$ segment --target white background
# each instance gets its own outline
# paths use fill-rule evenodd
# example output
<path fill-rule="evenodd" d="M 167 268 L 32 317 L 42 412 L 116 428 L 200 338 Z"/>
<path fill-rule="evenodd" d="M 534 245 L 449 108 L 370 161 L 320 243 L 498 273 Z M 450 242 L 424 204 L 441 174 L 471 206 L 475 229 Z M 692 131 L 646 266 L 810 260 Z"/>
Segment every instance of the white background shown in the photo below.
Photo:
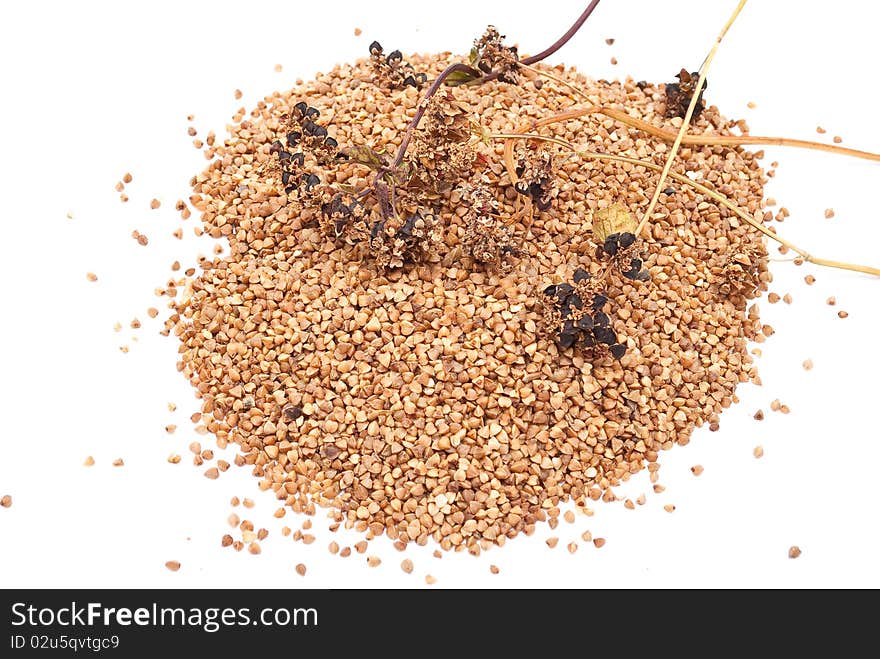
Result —
<path fill-rule="evenodd" d="M 322 511 L 313 519 L 316 542 L 309 547 L 280 536 L 283 524 L 299 529 L 303 519 L 272 517 L 277 503 L 246 470 L 233 468 L 213 482 L 190 464 L 187 444 L 199 437 L 187 417 L 199 408 L 188 383 L 175 370 L 177 342 L 159 336 L 160 323 L 145 316 L 176 258 L 187 268 L 213 245 L 191 236 L 198 217 L 181 223 L 173 202 L 189 196 L 188 180 L 207 164 L 186 133 L 190 113 L 202 139 L 212 129 L 221 140 L 236 108 L 365 53 L 372 39 L 405 52 L 449 50 L 463 55 L 490 22 L 526 53 L 538 52 L 562 34 L 586 3 L 472 2 L 251 2 L 23 2 L 7 5 L 0 23 L 2 276 L 2 321 L 0 325 L 0 493 L 13 495 L 13 507 L 0 510 L 0 587 L 425 587 L 424 574 L 435 575 L 438 587 L 879 587 L 877 487 L 878 306 L 880 279 L 783 261 L 772 246 L 774 291 L 793 295 L 793 305 L 760 303 L 762 318 L 777 328 L 758 361 L 763 386 L 741 386 L 741 402 L 723 414 L 720 432 L 696 431 L 690 444 L 661 455 L 663 494 L 653 494 L 645 471 L 621 490 L 621 496 L 647 495 L 647 504 L 629 512 L 619 504 L 595 504 L 595 515 L 515 539 L 476 558 L 464 553 L 432 557 L 433 546 L 406 549 L 417 569 L 408 576 L 397 567 L 403 557 L 381 537 L 368 550 L 384 561 L 369 569 L 364 556 L 332 557 L 326 545 L 357 542 L 355 534 L 329 533 Z M 839 133 L 846 145 L 879 152 L 876 11 L 872 3 L 843 0 L 834 3 L 752 0 L 719 49 L 705 97 L 728 117 L 747 119 L 753 133 L 826 140 Z M 682 66 L 697 69 L 735 2 L 605 0 L 574 40 L 549 61 L 570 63 L 595 77 L 668 81 Z M 792 211 L 778 231 L 821 256 L 880 266 L 879 164 L 801 150 L 767 148 L 764 164 L 781 163 L 766 192 Z M 255 509 L 236 513 L 271 531 L 258 556 L 219 547 L 233 495 L 255 499 Z M 124 205 L 113 187 L 127 171 L 134 176 Z M 586 529 L 608 541 L 601 550 L 579 539 Z M 792 409 L 789 415 L 769 412 L 776 397 Z M 144 248 L 129 236 L 134 228 L 150 237 Z M 176 467 L 165 460 L 173 451 L 185 457 Z M 179 573 L 165 570 L 168 559 L 182 562 Z M 804 551 L 796 561 L 787 557 L 791 544 Z M 304 579 L 293 570 L 300 561 L 309 567 Z M 561 540 L 553 551 L 544 544 L 551 534 Z M 186 230 L 184 242 L 170 235 L 180 225 Z M 135 316 L 145 325 L 135 332 L 127 326 Z M 800 363 L 810 357 L 816 368 L 806 373 Z M 572 540 L 581 546 L 573 556 L 564 547 Z M 164 202 L 158 211 L 148 208 L 153 196 Z M 689 472 L 696 463 L 706 468 L 699 478 Z M 818 280 L 810 288 L 802 280 L 809 272 Z M 760 407 L 767 417 L 760 423 L 751 418 Z"/>

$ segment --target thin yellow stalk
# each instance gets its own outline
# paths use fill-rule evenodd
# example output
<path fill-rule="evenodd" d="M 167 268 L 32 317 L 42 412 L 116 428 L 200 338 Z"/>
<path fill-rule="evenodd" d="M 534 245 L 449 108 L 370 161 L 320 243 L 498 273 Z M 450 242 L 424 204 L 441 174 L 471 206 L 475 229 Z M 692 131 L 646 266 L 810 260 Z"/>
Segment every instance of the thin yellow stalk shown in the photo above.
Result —
<path fill-rule="evenodd" d="M 571 83 L 555 75 L 532 66 L 525 65 L 520 62 L 519 66 L 538 75 L 554 81 L 555 82 L 565 87 L 584 100 L 592 105 L 595 105 L 584 92 Z"/>
<path fill-rule="evenodd" d="M 817 265 L 859 272 L 880 277 L 880 268 L 836 261 L 815 256 L 772 231 L 728 199 L 723 195 L 674 171 L 669 171 L 669 177 L 711 198 L 733 212 L 740 218 L 768 237 L 788 248 L 800 256 L 807 262 Z M 663 168 L 655 163 L 625 156 L 580 150 L 564 140 L 533 133 L 513 133 L 511 134 L 493 134 L 488 136 L 489 139 L 504 140 L 509 144 L 518 139 L 531 139 L 556 144 L 565 148 L 586 159 L 621 162 L 644 167 L 656 171 L 662 171 Z M 510 177 L 515 177 L 515 165 L 510 161 L 505 162 Z"/>
<path fill-rule="evenodd" d="M 642 219 L 635 233 L 639 235 L 650 220 L 681 143 L 682 139 L 686 133 L 701 93 L 709 69 L 720 44 L 727 32 L 734 22 L 748 0 L 740 0 L 732 14 L 722 29 L 701 67 L 698 80 L 680 129 L 672 146 L 664 167 L 656 186 L 655 191 Z"/>
<path fill-rule="evenodd" d="M 687 145 L 731 146 L 764 145 L 804 148 L 880 162 L 880 154 L 871 152 L 812 141 L 781 137 L 744 135 L 740 136 L 724 135 L 702 135 L 686 134 L 682 139 L 682 144 Z M 593 114 L 602 114 L 622 123 L 636 128 L 670 143 L 676 139 L 677 133 L 657 127 L 643 120 L 635 118 L 618 109 L 593 106 L 585 108 L 577 108 L 535 121 L 528 125 L 532 129 Z"/>

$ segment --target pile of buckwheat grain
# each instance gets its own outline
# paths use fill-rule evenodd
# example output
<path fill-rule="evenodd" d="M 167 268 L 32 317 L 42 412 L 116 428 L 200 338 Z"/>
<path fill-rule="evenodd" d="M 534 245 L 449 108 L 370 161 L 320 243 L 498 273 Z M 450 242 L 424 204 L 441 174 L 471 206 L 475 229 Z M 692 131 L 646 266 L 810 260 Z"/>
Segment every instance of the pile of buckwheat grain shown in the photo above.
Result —
<path fill-rule="evenodd" d="M 553 147 L 555 195 L 546 211 L 536 211 L 528 227 L 523 214 L 512 229 L 520 251 L 508 269 L 474 263 L 461 255 L 467 206 L 458 187 L 440 192 L 432 202 L 441 232 L 438 246 L 421 262 L 383 269 L 354 246 L 328 236 L 317 223 L 319 211 L 286 196 L 271 144 L 285 136 L 285 118 L 300 101 L 320 111 L 320 122 L 340 146 L 366 146 L 393 155 L 423 93 L 414 84 L 391 90 L 375 83 L 369 58 L 337 67 L 293 89 L 268 96 L 247 116 L 238 116 L 229 136 L 205 147 L 211 163 L 192 180 L 192 203 L 200 212 L 206 234 L 229 240 L 229 254 L 201 261 L 202 271 L 180 283 L 166 329 L 180 340 L 180 368 L 202 400 L 203 419 L 219 446 L 238 445 L 237 465 L 245 465 L 292 510 L 314 515 L 316 504 L 337 509 L 336 521 L 370 534 L 479 552 L 558 514 L 561 501 L 613 500 L 615 486 L 647 467 L 655 483 L 660 452 L 687 443 L 694 427 L 717 424 L 720 411 L 736 401 L 736 385 L 756 378 L 746 343 L 763 339 L 761 322 L 748 302 L 770 280 L 763 237 L 711 199 L 670 180 L 642 246 L 649 281 L 631 281 L 614 274 L 606 281 L 611 326 L 627 349 L 619 360 L 562 348 L 543 330 L 538 296 L 547 285 L 569 280 L 579 267 L 600 278 L 606 265 L 596 258 L 590 219 L 593 212 L 616 203 L 640 216 L 656 186 L 657 172 L 627 164 L 582 160 Z M 508 133 L 572 106 L 574 101 L 559 84 L 524 73 L 517 84 L 495 81 L 449 91 L 483 134 Z M 673 169 L 719 191 L 753 215 L 761 210 L 764 173 L 751 153 L 739 148 L 682 147 Z M 590 116 L 539 130 L 587 148 L 664 164 L 668 144 L 605 117 Z M 662 85 L 597 81 L 560 66 L 550 70 L 599 102 L 673 131 L 681 122 L 664 116 Z M 494 191 L 501 217 L 516 217 L 523 203 L 504 170 L 503 141 L 475 140 L 477 154 L 473 177 Z M 355 192 L 368 184 L 374 173 L 356 162 L 341 160 L 320 170 L 323 181 Z M 734 124 L 708 105 L 690 131 L 727 134 Z M 406 60 L 431 80 L 453 59 L 447 55 L 411 56 Z"/>

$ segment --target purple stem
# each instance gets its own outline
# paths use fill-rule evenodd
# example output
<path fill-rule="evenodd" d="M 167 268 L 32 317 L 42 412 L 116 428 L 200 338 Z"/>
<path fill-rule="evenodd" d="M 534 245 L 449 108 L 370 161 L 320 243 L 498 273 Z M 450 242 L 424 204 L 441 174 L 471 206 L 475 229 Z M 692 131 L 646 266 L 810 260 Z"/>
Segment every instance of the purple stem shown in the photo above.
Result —
<path fill-rule="evenodd" d="M 413 118 L 407 128 L 395 158 L 392 164 L 379 170 L 374 180 L 374 185 L 378 184 L 383 175 L 398 168 L 402 163 L 414 132 L 421 120 L 427 108 L 427 102 L 438 91 L 445 80 L 452 74 L 458 72 L 465 73 L 474 77 L 473 83 L 477 84 L 499 78 L 500 72 L 483 75 L 477 70 L 472 67 L 462 63 L 455 63 L 446 68 L 433 82 L 426 92 Z M 553 54 L 567 43 L 582 26 L 590 16 L 601 0 L 592 0 L 583 12 L 565 34 L 544 51 L 521 60 L 523 64 L 530 65 L 540 61 Z"/>
<path fill-rule="evenodd" d="M 543 51 L 535 55 L 526 58 L 521 61 L 525 64 L 530 65 L 540 61 L 553 54 L 568 42 L 581 27 L 588 18 L 599 3 L 599 0 L 592 0 L 585 10 L 571 27 L 562 37 L 549 47 Z"/>
<path fill-rule="evenodd" d="M 417 109 L 416 113 L 407 128 L 396 156 L 391 166 L 385 169 L 386 172 L 393 170 L 400 166 L 402 162 L 412 137 L 414 131 L 417 127 L 427 108 L 427 102 L 439 89 L 442 84 L 449 75 L 458 72 L 466 73 L 475 77 L 479 77 L 480 72 L 473 68 L 462 63 L 455 63 L 446 68 L 434 81 L 425 94 Z"/>

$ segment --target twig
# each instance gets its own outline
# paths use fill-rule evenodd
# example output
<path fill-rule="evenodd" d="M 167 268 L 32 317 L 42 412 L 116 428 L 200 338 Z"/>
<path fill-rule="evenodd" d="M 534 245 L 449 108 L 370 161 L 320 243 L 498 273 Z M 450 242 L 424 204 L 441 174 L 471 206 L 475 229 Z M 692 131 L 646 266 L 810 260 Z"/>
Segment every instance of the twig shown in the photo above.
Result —
<path fill-rule="evenodd" d="M 743 220 L 773 240 L 783 245 L 799 255 L 807 262 L 817 265 L 858 272 L 880 277 L 880 268 L 830 260 L 815 256 L 772 231 L 755 219 L 723 195 L 674 171 L 669 171 L 669 177 L 709 197 L 730 210 Z M 621 162 L 644 167 L 658 172 L 664 169 L 655 163 L 625 156 L 580 150 L 565 140 L 533 133 L 512 133 L 510 134 L 493 134 L 486 136 L 490 139 L 503 139 L 509 144 L 518 139 L 531 139 L 556 144 L 572 151 L 581 157 L 589 159 Z M 512 179 L 516 180 L 515 164 L 505 159 L 505 166 Z"/>
<path fill-rule="evenodd" d="M 758 145 L 783 146 L 815 150 L 880 162 L 880 153 L 876 153 L 813 141 L 771 136 L 736 135 L 685 134 L 680 142 L 686 145 L 734 146 Z M 587 95 L 574 85 L 550 73 L 534 67 L 522 67 L 565 86 L 590 104 L 590 107 L 572 109 L 537 121 L 531 125 L 535 128 L 592 114 L 602 114 L 668 142 L 672 142 L 677 138 L 677 133 L 660 128 L 643 120 L 633 117 L 618 109 L 594 105 Z"/>
<path fill-rule="evenodd" d="M 683 120 L 682 125 L 671 148 L 664 167 L 656 186 L 653 196 L 635 233 L 636 236 L 640 235 L 645 226 L 649 222 L 675 158 L 683 138 L 686 133 L 703 88 L 707 74 L 719 46 L 727 32 L 734 22 L 748 0 L 739 0 L 737 6 L 719 34 L 701 67 L 698 81 Z"/>

